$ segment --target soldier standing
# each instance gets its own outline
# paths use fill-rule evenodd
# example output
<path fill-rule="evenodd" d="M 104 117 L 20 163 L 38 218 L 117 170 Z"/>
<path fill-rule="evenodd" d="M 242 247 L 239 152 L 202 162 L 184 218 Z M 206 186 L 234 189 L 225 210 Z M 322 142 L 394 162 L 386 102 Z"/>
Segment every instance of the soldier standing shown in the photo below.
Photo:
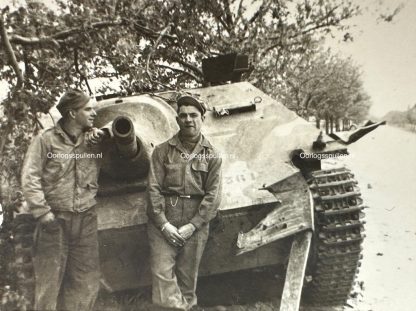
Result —
<path fill-rule="evenodd" d="M 201 127 L 205 117 L 205 107 L 197 100 L 190 96 L 181 96 L 177 102 L 177 122 L 180 128 L 179 132 L 170 139 L 155 148 L 152 157 L 148 183 L 149 215 L 148 231 L 151 254 L 150 255 L 152 274 L 152 297 L 153 303 L 159 306 L 183 310 L 188 310 L 197 304 L 197 298 L 195 293 L 199 266 L 208 236 L 209 230 L 209 221 L 214 218 L 221 199 L 221 165 L 222 161 L 217 152 L 206 138 L 201 133 Z"/>
<path fill-rule="evenodd" d="M 99 287 L 99 265 L 97 231 L 97 216 L 94 209 L 98 175 L 102 156 L 102 145 L 98 143 L 109 133 L 92 127 L 96 114 L 89 96 L 78 90 L 70 90 L 63 95 L 57 107 L 62 116 L 56 126 L 35 137 L 28 150 L 23 168 L 22 183 L 25 198 L 37 223 L 35 234 L 33 265 L 35 273 L 35 310 L 91 310 L 96 299 Z"/>

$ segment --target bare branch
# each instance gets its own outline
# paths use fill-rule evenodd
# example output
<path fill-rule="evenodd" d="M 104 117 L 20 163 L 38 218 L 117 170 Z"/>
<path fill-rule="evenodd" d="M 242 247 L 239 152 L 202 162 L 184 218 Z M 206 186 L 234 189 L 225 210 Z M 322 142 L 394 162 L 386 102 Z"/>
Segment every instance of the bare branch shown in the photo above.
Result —
<path fill-rule="evenodd" d="M 264 15 L 265 11 L 266 12 L 270 5 L 267 5 L 266 7 L 266 0 L 263 0 L 263 1 L 259 8 L 253 15 L 244 25 L 244 31 L 246 31 L 250 25 L 251 24 L 260 16 Z"/>
<path fill-rule="evenodd" d="M 60 82 L 55 84 L 47 83 L 43 82 L 41 83 L 37 83 L 33 81 L 28 81 L 27 80 L 26 85 L 35 86 L 41 88 L 43 87 L 54 88 L 58 87 L 62 85 Z"/>
<path fill-rule="evenodd" d="M 325 14 L 325 15 L 315 22 L 311 22 L 307 23 L 305 28 L 310 25 L 315 24 L 315 26 L 306 29 L 301 32 L 300 32 L 288 37 L 290 39 L 292 39 L 301 36 L 319 29 L 331 26 L 335 26 L 335 23 L 332 23 L 328 21 L 324 22 L 326 20 L 339 8 L 339 6 L 335 6 Z M 280 38 L 280 36 L 277 36 L 268 38 L 270 40 L 275 40 Z"/>
<path fill-rule="evenodd" d="M 158 32 L 139 24 L 140 23 L 134 22 L 134 26 L 136 26 L 136 29 L 140 31 L 140 32 L 148 37 L 155 39 L 157 39 L 161 34 L 161 32 Z M 172 41 L 177 39 L 177 37 L 169 34 L 167 34 L 166 33 L 162 36 L 165 37 Z"/>
<path fill-rule="evenodd" d="M 231 14 L 230 4 L 229 0 L 223 0 L 224 6 L 225 11 L 226 23 L 230 29 L 232 27 L 234 22 L 233 21 L 232 12 Z"/>
<path fill-rule="evenodd" d="M 186 68 L 187 68 L 193 71 L 201 77 L 203 77 L 203 73 L 201 69 L 196 66 L 189 63 L 177 57 L 173 57 L 172 60 L 180 64 Z"/>
<path fill-rule="evenodd" d="M 217 20 L 224 28 L 224 29 L 230 34 L 231 31 L 229 26 L 228 25 L 219 14 L 214 14 L 214 16 Z"/>
<path fill-rule="evenodd" d="M 79 33 L 86 30 L 96 30 L 104 28 L 106 28 L 114 26 L 118 26 L 122 25 L 125 21 L 102 21 L 100 22 L 92 23 L 92 24 L 85 27 L 78 27 L 59 32 L 51 36 L 51 38 L 56 39 L 66 39 Z"/>
<path fill-rule="evenodd" d="M 74 63 L 76 72 L 79 74 L 80 78 L 80 82 L 84 81 L 89 91 L 89 94 L 92 95 L 93 93 L 88 82 L 88 80 L 86 76 L 82 73 L 79 67 L 78 55 L 78 51 L 75 47 L 74 52 Z"/>
<path fill-rule="evenodd" d="M 156 41 L 154 45 L 147 56 L 146 63 L 146 73 L 148 76 L 150 81 L 154 83 L 156 83 L 165 87 L 169 89 L 171 89 L 170 87 L 154 80 L 152 75 L 149 69 L 150 60 L 156 49 L 162 39 L 164 35 L 164 34 L 168 32 L 172 26 L 172 23 L 169 23 L 162 31 Z"/>
<path fill-rule="evenodd" d="M 11 35 L 10 40 L 11 43 L 15 44 L 31 46 L 40 45 L 44 47 L 44 48 L 48 47 L 53 48 L 58 48 L 60 47 L 60 43 L 62 43 L 62 40 L 56 40 L 49 37 L 25 37 L 18 35 Z"/>
<path fill-rule="evenodd" d="M 17 77 L 17 79 L 16 88 L 19 89 L 23 87 L 24 77 L 23 79 L 23 74 L 19 67 L 16 57 L 9 40 L 6 29 L 4 21 L 3 15 L 1 15 L 0 20 L 0 29 L 2 41 L 2 44 L 6 52 L 10 66 L 12 67 Z"/>
<path fill-rule="evenodd" d="M 301 32 L 296 34 L 289 37 L 291 39 L 298 37 L 302 35 L 305 35 L 316 30 L 327 27 L 331 26 L 330 22 L 325 24 L 320 24 L 310 28 L 306 29 Z"/>
<path fill-rule="evenodd" d="M 24 79 L 24 85 L 28 85 L 26 84 L 30 81 L 29 80 L 30 65 L 29 62 L 27 52 L 26 50 L 23 50 L 23 53 L 24 69 L 25 74 Z"/>
<path fill-rule="evenodd" d="M 112 73 L 103 72 L 101 73 L 96 74 L 98 73 L 94 74 L 96 75 L 91 76 L 91 79 L 100 78 L 119 78 L 119 76 L 120 76 L 118 72 Z"/>
<path fill-rule="evenodd" d="M 240 1 L 237 11 L 235 21 L 236 25 L 239 22 L 243 15 L 243 0 L 240 0 Z"/>
<path fill-rule="evenodd" d="M 151 29 L 138 24 L 137 22 L 133 22 L 128 20 L 118 20 L 116 21 L 105 21 L 97 22 L 85 27 L 77 27 L 56 33 L 46 37 L 26 37 L 18 35 L 10 35 L 10 42 L 14 44 L 19 44 L 21 45 L 34 46 L 38 45 L 45 49 L 44 43 L 48 48 L 55 47 L 57 49 L 64 40 L 79 34 L 85 31 L 88 32 L 111 27 L 127 25 L 132 22 L 140 31 L 144 35 L 150 38 L 157 38 L 161 36 L 173 40 L 177 39 L 176 37 L 165 33 L 155 31 Z"/>
<path fill-rule="evenodd" d="M 161 65 L 156 65 L 159 67 L 164 68 L 177 72 L 187 75 L 194 79 L 194 80 L 199 81 L 200 79 L 200 78 L 193 74 L 187 71 L 181 69 L 175 68 L 165 65 L 159 64 Z"/>
<path fill-rule="evenodd" d="M 269 46 L 264 49 L 263 50 L 261 53 L 261 57 L 264 57 L 269 51 L 274 49 L 279 46 L 283 48 L 283 47 L 287 48 L 294 45 L 299 44 L 299 42 L 285 43 L 284 45 L 280 39 L 277 43 Z"/>

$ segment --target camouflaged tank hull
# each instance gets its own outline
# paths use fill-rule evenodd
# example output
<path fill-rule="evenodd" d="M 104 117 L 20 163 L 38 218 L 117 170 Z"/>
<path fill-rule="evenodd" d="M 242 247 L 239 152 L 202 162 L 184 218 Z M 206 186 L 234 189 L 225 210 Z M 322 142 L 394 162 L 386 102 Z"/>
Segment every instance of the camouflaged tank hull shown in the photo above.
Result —
<path fill-rule="evenodd" d="M 216 218 L 210 223 L 210 234 L 200 269 L 201 276 L 272 265 L 287 264 L 294 236 L 302 232 L 314 232 L 307 273 L 314 280 L 308 285 L 322 303 L 342 303 L 347 298 L 359 264 L 363 225 L 360 212 L 363 207 L 358 190 L 351 174 L 347 172 L 320 171 L 320 160 L 301 161 L 299 153 L 312 154 L 347 153 L 346 144 L 325 136 L 326 145 L 318 151 L 311 146 L 321 131 L 247 82 L 189 90 L 188 92 L 199 96 L 209 107 L 202 131 L 223 156 L 223 199 Z M 149 248 L 146 231 L 146 176 L 131 176 L 127 179 L 113 177 L 120 174 L 121 168 L 107 164 L 99 180 L 98 212 L 102 284 L 110 292 L 150 285 Z M 129 117 L 133 122 L 136 134 L 142 144 L 142 149 L 149 157 L 155 146 L 165 141 L 178 131 L 174 103 L 176 92 L 161 93 L 100 100 L 97 106 L 98 115 L 95 125 L 99 127 L 119 116 Z M 339 264 L 348 266 L 346 272 L 340 271 Z"/>

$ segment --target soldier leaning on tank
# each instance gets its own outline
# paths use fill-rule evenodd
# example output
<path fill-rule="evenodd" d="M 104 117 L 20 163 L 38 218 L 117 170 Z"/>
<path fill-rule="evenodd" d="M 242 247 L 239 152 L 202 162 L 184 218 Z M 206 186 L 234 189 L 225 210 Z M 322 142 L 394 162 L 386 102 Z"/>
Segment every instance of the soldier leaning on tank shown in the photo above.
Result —
<path fill-rule="evenodd" d="M 201 127 L 204 120 L 205 108 L 199 101 L 190 96 L 183 96 L 177 100 L 177 122 L 180 128 L 179 132 L 170 139 L 155 148 L 152 157 L 148 183 L 149 214 L 148 232 L 151 251 L 150 255 L 152 275 L 152 299 L 154 304 L 163 307 L 184 310 L 188 310 L 197 304 L 196 287 L 199 266 L 208 236 L 210 220 L 214 218 L 221 199 L 221 165 L 222 161 L 217 152 L 206 138 L 201 133 Z"/>
<path fill-rule="evenodd" d="M 92 128 L 93 122 L 96 115 L 91 98 L 79 90 L 70 90 L 63 95 L 56 107 L 62 116 L 55 127 L 47 130 L 34 138 L 28 150 L 23 168 L 22 181 L 24 195 L 37 222 L 34 239 L 34 255 L 33 260 L 35 275 L 35 310 L 91 310 L 96 299 L 99 287 L 99 265 L 97 231 L 97 217 L 94 207 L 96 203 L 97 183 L 104 143 L 110 135 L 109 131 Z"/>

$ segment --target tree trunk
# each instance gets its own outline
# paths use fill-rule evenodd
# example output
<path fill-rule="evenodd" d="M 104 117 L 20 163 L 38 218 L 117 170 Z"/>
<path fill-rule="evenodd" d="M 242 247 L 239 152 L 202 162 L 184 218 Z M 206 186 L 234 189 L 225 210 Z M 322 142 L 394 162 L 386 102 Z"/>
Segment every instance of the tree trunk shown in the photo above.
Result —
<path fill-rule="evenodd" d="M 335 121 L 336 131 L 339 132 L 340 130 L 340 119 L 337 118 Z"/>
<path fill-rule="evenodd" d="M 334 120 L 332 116 L 330 118 L 330 133 L 333 134 L 334 122 Z"/>
<path fill-rule="evenodd" d="M 320 121 L 322 121 L 318 118 L 316 118 L 316 126 L 319 130 L 320 128 Z"/>
<path fill-rule="evenodd" d="M 23 211 L 20 207 L 17 199 L 21 198 L 21 188 L 20 173 L 25 153 L 30 142 L 30 138 L 28 137 L 22 140 L 22 135 L 26 130 L 21 123 L 14 125 L 10 122 L 9 123 L 4 130 L 0 132 L 1 136 L 1 141 L 0 176 L 0 202 L 3 207 L 3 222 L 11 222 L 14 216 L 15 211 L 19 212 Z M 26 126 L 26 128 L 30 128 L 30 126 Z"/>
<path fill-rule="evenodd" d="M 9 174 L 6 168 L 7 157 L 6 152 L 7 144 L 9 136 L 12 130 L 12 126 L 10 122 L 9 122 L 1 133 L 0 146 L 0 152 L 1 156 L 0 165 L 0 202 L 3 207 L 3 222 L 7 222 L 11 221 L 11 214 L 8 208 L 11 203 L 11 192 Z"/>
<path fill-rule="evenodd" d="M 327 117 L 325 117 L 325 128 L 326 134 L 329 134 L 329 118 Z"/>

